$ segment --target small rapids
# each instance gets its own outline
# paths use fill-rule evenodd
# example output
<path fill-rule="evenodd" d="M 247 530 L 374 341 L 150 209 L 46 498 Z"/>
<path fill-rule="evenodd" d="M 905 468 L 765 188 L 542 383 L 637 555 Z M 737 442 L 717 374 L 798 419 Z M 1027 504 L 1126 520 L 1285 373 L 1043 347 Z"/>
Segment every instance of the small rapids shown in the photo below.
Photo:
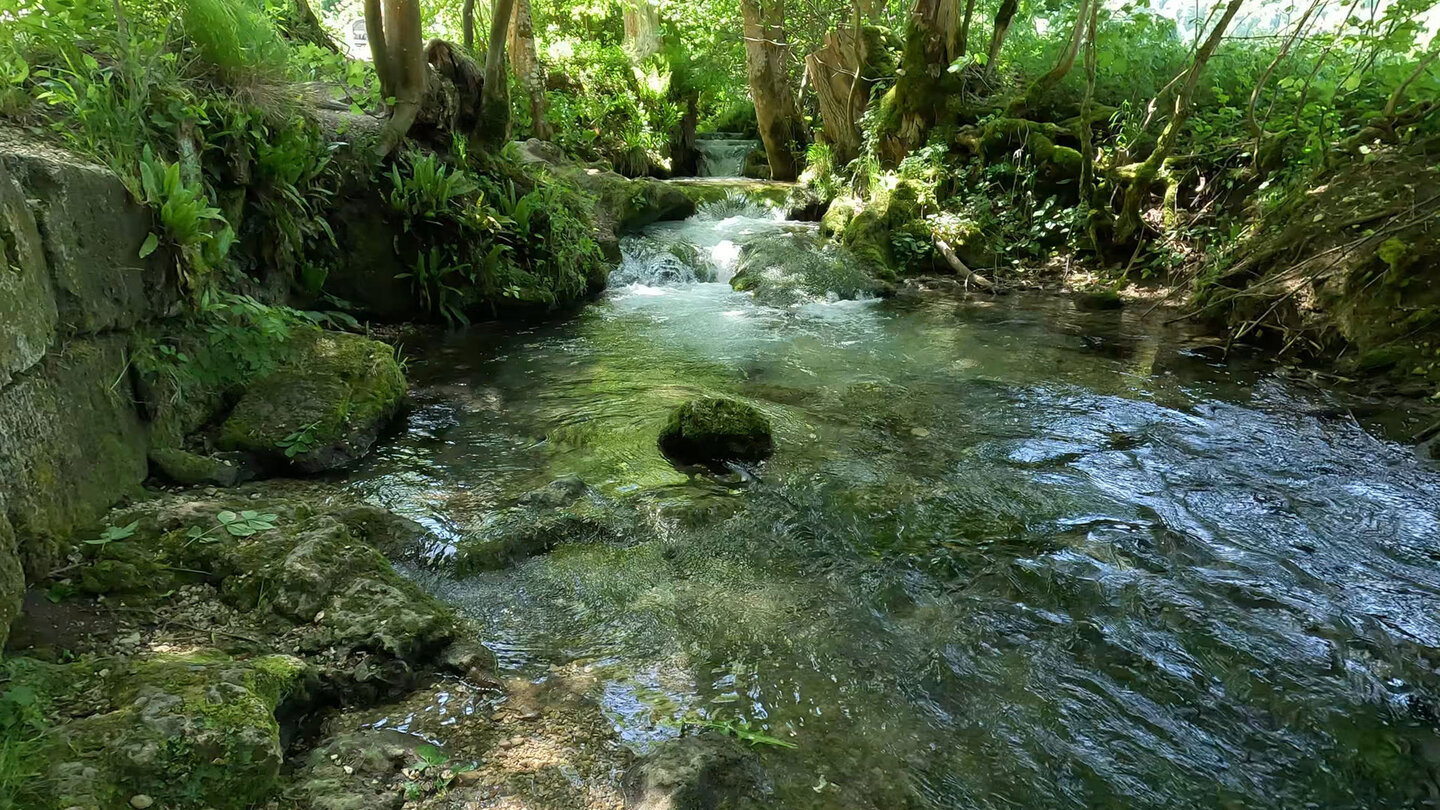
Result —
<path fill-rule="evenodd" d="M 1244 356 L 1225 361 L 1207 339 L 1134 310 L 1083 313 L 1061 299 L 1020 295 L 982 299 L 807 296 L 778 303 L 724 284 L 754 255 L 779 272 L 829 251 L 808 226 L 728 203 L 627 238 L 607 296 L 571 320 L 522 329 L 480 327 L 435 338 L 411 364 L 417 403 L 405 433 L 355 474 L 349 486 L 457 540 L 487 527 L 524 493 L 570 474 L 585 480 L 625 522 L 623 531 L 590 532 L 501 570 L 460 575 L 440 564 L 411 571 L 435 593 L 480 622 L 504 672 L 543 681 L 553 664 L 585 667 L 618 739 L 642 752 L 689 717 L 744 724 L 796 746 L 756 748 L 777 808 L 975 808 L 1407 808 L 1433 805 L 1440 791 L 1440 471 L 1348 417 L 1336 396 L 1292 385 Z M 777 455 L 746 476 L 693 475 L 666 462 L 654 442 L 673 407 L 701 394 L 741 397 L 775 424 Z"/>
<path fill-rule="evenodd" d="M 743 175 L 745 160 L 750 153 L 760 146 L 760 141 L 718 133 L 714 136 L 701 138 L 696 141 L 696 147 L 700 154 L 699 176 L 710 177 L 736 178 Z"/>

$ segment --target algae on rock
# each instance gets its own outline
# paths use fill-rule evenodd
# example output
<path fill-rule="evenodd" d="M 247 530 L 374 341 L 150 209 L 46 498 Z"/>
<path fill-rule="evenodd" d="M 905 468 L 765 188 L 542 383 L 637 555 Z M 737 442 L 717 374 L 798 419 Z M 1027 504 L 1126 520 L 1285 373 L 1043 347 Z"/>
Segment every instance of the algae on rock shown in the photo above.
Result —
<path fill-rule="evenodd" d="M 44 764 L 40 777 L 50 809 L 106 810 L 127 806 L 132 796 L 144 794 L 166 807 L 241 810 L 272 795 L 284 756 L 276 713 L 287 702 L 304 700 L 313 685 L 313 672 L 298 658 L 274 654 L 241 661 L 211 649 L 180 653 L 156 653 L 134 658 L 88 658 L 62 665 L 17 658 L 10 663 L 11 684 L 25 687 L 57 725 L 41 741 L 33 756 Z"/>
<path fill-rule="evenodd" d="M 774 446 L 769 420 L 755 407 L 733 399 L 721 397 L 710 397 L 688 401 L 674 411 L 659 437 L 660 448 L 668 456 L 683 463 L 710 464 L 731 460 L 746 461 L 759 461 L 773 454 Z"/>
<path fill-rule="evenodd" d="M 299 471 L 313 473 L 344 466 L 366 454 L 387 422 L 398 413 L 408 386 L 392 349 L 384 344 L 354 335 L 307 329 L 291 338 L 288 355 L 277 370 L 250 384 L 220 429 L 217 443 L 224 449 L 250 452 L 277 463 L 287 463 Z"/>

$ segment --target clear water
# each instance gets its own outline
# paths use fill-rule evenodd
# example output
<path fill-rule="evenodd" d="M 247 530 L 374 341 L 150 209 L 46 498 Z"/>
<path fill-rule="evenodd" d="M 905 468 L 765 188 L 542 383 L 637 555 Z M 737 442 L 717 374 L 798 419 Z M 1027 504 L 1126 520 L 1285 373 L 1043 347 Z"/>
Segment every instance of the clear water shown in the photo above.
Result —
<path fill-rule="evenodd" d="M 411 349 L 418 405 L 403 435 L 353 477 L 352 487 L 457 538 L 522 492 L 571 472 L 637 509 L 643 529 L 629 544 L 567 546 L 506 571 L 460 580 L 420 567 L 412 573 L 483 624 L 504 668 L 542 678 L 549 663 L 582 661 L 600 676 L 597 693 L 620 736 L 639 749 L 676 732 L 663 721 L 689 714 L 746 722 L 797 747 L 759 749 L 777 808 L 1400 808 L 1435 804 L 1440 753 L 1440 474 L 1344 417 L 1326 395 L 1296 390 L 1261 369 L 1222 364 L 1204 341 L 1133 312 L 1083 313 L 1056 299 L 817 301 L 769 308 L 726 286 L 663 275 L 615 288 L 573 320 L 519 331 L 473 329 Z M 747 481 L 687 476 L 666 463 L 653 442 L 670 409 L 691 396 L 720 392 L 750 400 L 774 420 L 778 452 Z M 685 242 L 722 277 L 747 233 L 799 226 L 740 216 L 657 226 L 626 246 L 631 259 L 666 243 Z"/>

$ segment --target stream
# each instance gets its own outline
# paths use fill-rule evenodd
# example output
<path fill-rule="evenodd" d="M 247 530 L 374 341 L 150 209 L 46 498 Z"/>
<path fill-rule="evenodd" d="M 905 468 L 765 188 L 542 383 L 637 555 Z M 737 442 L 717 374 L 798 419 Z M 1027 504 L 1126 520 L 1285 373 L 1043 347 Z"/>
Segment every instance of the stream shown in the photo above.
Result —
<path fill-rule="evenodd" d="M 1021 295 L 966 299 L 938 294 L 848 302 L 815 295 L 792 306 L 767 306 L 725 284 L 748 240 L 790 238 L 805 251 L 814 228 L 744 207 L 653 226 L 624 240 L 625 260 L 603 298 L 563 323 L 469 328 L 407 347 L 416 405 L 401 434 L 347 479 L 351 490 L 426 524 L 446 546 L 528 491 L 572 473 L 637 515 L 624 541 L 565 545 L 505 570 L 455 579 L 441 565 L 407 564 L 404 570 L 481 624 L 504 673 L 542 680 L 551 664 L 580 664 L 596 675 L 595 695 L 618 736 L 637 752 L 676 734 L 679 717 L 743 726 L 795 746 L 756 745 L 775 808 L 1404 808 L 1440 802 L 1440 475 L 1407 447 L 1384 440 L 1343 414 L 1329 394 L 1288 384 L 1258 360 L 1225 360 L 1204 338 L 1142 311 L 1080 312 L 1063 298 Z M 654 440 L 671 410 L 690 397 L 732 395 L 760 407 L 774 424 L 777 454 L 759 467 L 718 477 L 680 472 L 660 455 Z"/>

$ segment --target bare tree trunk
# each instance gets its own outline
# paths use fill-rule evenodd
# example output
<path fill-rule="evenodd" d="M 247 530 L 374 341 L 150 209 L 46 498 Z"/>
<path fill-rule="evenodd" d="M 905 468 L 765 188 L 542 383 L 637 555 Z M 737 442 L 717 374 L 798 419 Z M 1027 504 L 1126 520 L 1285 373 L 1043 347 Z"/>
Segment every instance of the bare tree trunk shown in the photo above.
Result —
<path fill-rule="evenodd" d="M 1313 0 L 1291 33 L 1283 43 L 1276 55 L 1256 81 L 1249 100 L 1247 110 L 1247 124 L 1251 135 L 1257 140 L 1256 151 L 1258 158 L 1259 142 L 1263 132 L 1256 119 L 1256 107 L 1260 93 L 1277 67 L 1284 61 L 1293 45 L 1302 34 L 1307 26 L 1309 20 L 1325 0 Z"/>
<path fill-rule="evenodd" d="M 628 0 L 624 8 L 623 17 L 625 48 L 634 62 L 638 63 L 660 51 L 661 43 L 659 28 L 659 16 L 652 0 Z"/>
<path fill-rule="evenodd" d="M 1082 158 L 1079 191 L 1081 204 L 1088 213 L 1094 196 L 1094 170 L 1093 137 L 1091 115 L 1097 69 L 1097 46 L 1096 39 L 1098 27 L 1099 0 L 1092 0 L 1089 6 L 1084 35 L 1084 56 L 1085 90 L 1082 99 L 1080 117 L 1080 136 Z"/>
<path fill-rule="evenodd" d="M 538 59 L 534 34 L 530 0 L 514 0 L 515 8 L 510 33 L 509 45 L 515 73 L 528 98 L 531 120 L 531 135 L 542 140 L 549 140 L 554 134 L 546 118 L 547 108 L 543 67 Z"/>
<path fill-rule="evenodd" d="M 372 40 L 372 54 L 376 59 L 377 73 L 382 63 L 392 85 L 395 102 L 390 118 L 381 132 L 375 151 L 382 158 L 390 154 L 405 138 L 419 113 L 425 90 L 425 64 L 421 30 L 421 18 L 418 0 L 383 0 L 383 19 L 372 21 L 367 15 L 367 30 L 381 29 L 381 54 L 377 55 L 374 49 L 376 43 Z"/>
<path fill-rule="evenodd" d="M 473 54 L 474 50 L 475 16 L 475 0 L 464 0 L 462 8 L 462 30 L 463 44 L 466 51 Z"/>
<path fill-rule="evenodd" d="M 854 30 L 847 28 L 838 29 L 826 35 L 822 48 L 806 56 L 805 63 L 810 84 L 815 88 L 824 134 L 834 149 L 837 165 L 843 165 L 858 156 L 861 140 L 861 133 L 858 125 L 870 98 L 865 75 L 869 55 L 864 26 Z M 862 19 L 857 8 L 854 15 L 857 22 Z"/>
<path fill-rule="evenodd" d="M 1382 119 L 1393 118 L 1400 101 L 1404 96 L 1405 91 L 1431 67 L 1440 56 L 1440 34 L 1437 34 L 1433 42 L 1431 51 L 1417 66 L 1413 72 L 1394 90 L 1381 114 Z"/>
<path fill-rule="evenodd" d="M 364 13 L 368 43 L 372 61 L 380 86 L 382 95 L 387 101 L 395 96 L 396 77 L 392 74 L 384 26 L 384 13 L 382 0 L 364 0 Z"/>
<path fill-rule="evenodd" d="M 1002 0 L 994 18 L 994 27 L 987 54 L 985 69 L 988 74 L 993 74 L 998 57 L 1002 49 L 1005 38 L 1018 6 L 1018 0 Z"/>
<path fill-rule="evenodd" d="M 482 143 L 494 147 L 502 146 L 509 136 L 510 108 L 506 54 L 506 36 L 516 0 L 495 0 L 485 66 L 481 103 L 481 118 L 478 135 Z"/>
<path fill-rule="evenodd" d="M 1151 185 L 1155 180 L 1164 162 L 1171 152 L 1189 114 L 1193 92 L 1206 65 L 1218 46 L 1226 30 L 1238 12 L 1244 0 L 1229 0 L 1223 15 L 1197 52 L 1177 94 L 1172 114 L 1164 129 L 1154 150 L 1135 171 L 1125 195 L 1121 216 L 1117 224 L 1116 234 L 1118 241 L 1125 242 L 1140 226 L 1140 206 Z"/>
<path fill-rule="evenodd" d="M 778 180 L 794 180 L 799 175 L 795 151 L 805 135 L 788 76 L 788 44 L 785 33 L 783 0 L 740 0 L 743 19 L 749 83 L 756 107 L 757 119 L 771 169 L 772 178 Z"/>
<path fill-rule="evenodd" d="M 954 49 L 955 54 L 953 60 L 964 56 L 968 50 L 968 38 L 974 11 L 976 4 L 976 0 L 967 0 L 960 26 L 956 34 Z"/>
<path fill-rule="evenodd" d="M 1080 0 L 1077 16 L 1066 46 L 1060 55 L 1054 67 L 1032 84 L 1026 94 L 1027 104 L 1032 103 L 1059 83 L 1073 67 L 1083 37 L 1087 28 L 1090 15 L 1089 4 L 1099 0 Z"/>

